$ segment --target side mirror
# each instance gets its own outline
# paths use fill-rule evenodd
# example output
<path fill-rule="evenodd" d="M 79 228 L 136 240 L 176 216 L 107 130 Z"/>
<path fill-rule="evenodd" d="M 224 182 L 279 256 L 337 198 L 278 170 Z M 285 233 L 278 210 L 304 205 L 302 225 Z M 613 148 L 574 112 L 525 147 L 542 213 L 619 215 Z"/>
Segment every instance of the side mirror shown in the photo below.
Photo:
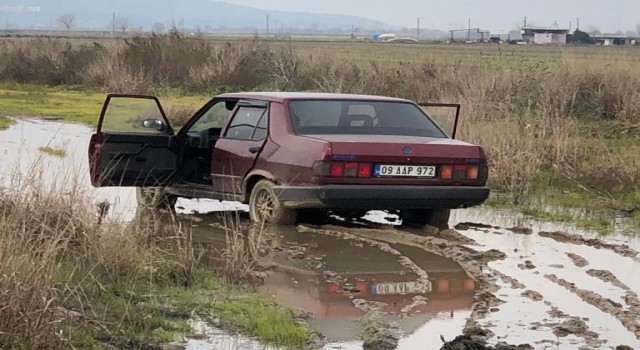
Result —
<path fill-rule="evenodd" d="M 153 129 L 158 131 L 163 132 L 167 130 L 167 126 L 163 121 L 156 119 L 146 119 L 142 121 L 142 126 L 145 128 Z"/>

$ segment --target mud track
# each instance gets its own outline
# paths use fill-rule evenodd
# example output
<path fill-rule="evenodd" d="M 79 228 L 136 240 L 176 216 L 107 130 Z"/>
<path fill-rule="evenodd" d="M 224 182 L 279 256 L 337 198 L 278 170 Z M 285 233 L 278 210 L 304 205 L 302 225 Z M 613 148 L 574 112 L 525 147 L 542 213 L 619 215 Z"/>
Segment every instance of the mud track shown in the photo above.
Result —
<path fill-rule="evenodd" d="M 626 259 L 638 269 L 638 252 L 625 244 L 612 243 L 599 239 L 586 239 L 578 235 L 562 232 L 536 232 L 531 228 L 519 226 L 504 229 L 494 225 L 464 223 L 457 225 L 457 230 L 435 231 L 394 227 L 345 227 L 341 225 L 299 225 L 296 231 L 324 235 L 343 240 L 358 241 L 395 254 L 403 265 L 412 267 L 424 282 L 430 277 L 402 253 L 402 247 L 413 247 L 454 260 L 476 284 L 471 312 L 459 337 L 441 348 L 450 349 L 480 348 L 511 349 L 550 348 L 566 345 L 577 348 L 624 348 L 629 345 L 640 346 L 640 300 L 634 289 L 639 285 L 629 286 L 608 269 L 587 268 L 591 266 L 583 249 L 573 249 L 582 245 L 598 250 L 606 256 L 614 255 Z M 576 284 L 547 271 L 564 272 L 568 270 L 573 274 L 579 271 L 581 283 L 592 282 L 597 291 L 604 286 L 599 283 L 608 284 L 609 294 L 618 294 L 618 302 L 587 288 L 578 288 Z M 545 289 L 549 282 L 566 290 L 576 297 L 565 304 L 561 295 L 548 299 L 544 296 L 554 292 Z M 546 255 L 543 261 L 536 257 L 538 247 L 534 241 L 527 249 L 517 248 L 531 238 L 543 242 L 552 249 L 540 249 Z M 512 249 L 505 246 L 494 247 L 489 243 L 501 235 L 519 241 Z M 396 345 L 399 331 L 389 331 L 389 324 L 381 324 L 382 331 L 372 333 L 390 337 Z M 539 310 L 528 313 L 513 324 L 514 309 L 522 308 Z M 617 324 L 605 333 L 603 324 L 611 321 L 593 322 L 609 314 Z M 587 315 L 575 306 L 586 304 L 596 308 L 599 313 L 588 310 Z M 364 344 L 383 344 L 390 349 L 388 340 L 375 339 Z M 519 329 L 526 329 L 530 336 L 515 337 Z M 567 244 L 565 251 L 559 251 L 560 247 L 553 247 L 553 242 Z M 510 316 L 503 319 L 500 314 L 503 307 Z M 511 262 L 515 262 L 508 270 L 501 267 Z M 369 308 L 367 317 L 377 318 Z M 503 341 L 511 338 L 514 345 L 508 345 Z M 545 259 L 551 250 L 553 259 Z M 622 336 L 623 329 L 629 332 Z"/>

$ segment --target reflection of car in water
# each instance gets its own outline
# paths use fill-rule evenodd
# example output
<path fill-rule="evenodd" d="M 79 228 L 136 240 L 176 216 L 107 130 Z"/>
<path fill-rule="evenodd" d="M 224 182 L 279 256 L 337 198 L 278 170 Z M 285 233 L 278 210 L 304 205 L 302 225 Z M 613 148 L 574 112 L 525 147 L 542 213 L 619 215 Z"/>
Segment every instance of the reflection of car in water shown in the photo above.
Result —
<path fill-rule="evenodd" d="M 356 306 L 354 300 L 361 299 L 368 303 L 379 303 L 379 310 L 386 313 L 390 322 L 397 322 L 404 332 L 411 333 L 435 317 L 442 317 L 443 312 L 448 317 L 456 311 L 470 309 L 473 302 L 475 283 L 457 262 L 413 247 L 394 247 L 411 260 L 428 275 L 429 283 L 426 290 L 417 288 L 419 276 L 415 272 L 399 263 L 399 256 L 382 251 L 365 243 L 341 240 L 332 237 L 307 233 L 302 235 L 294 231 L 283 238 L 294 240 L 300 245 L 307 247 L 304 258 L 285 252 L 274 255 L 273 263 L 277 266 L 261 289 L 264 294 L 274 296 L 279 301 L 312 313 L 317 316 L 310 322 L 324 334 L 336 341 L 352 339 L 357 327 L 357 319 L 366 314 L 365 310 Z M 320 269 L 315 261 L 321 256 L 323 265 Z"/>
<path fill-rule="evenodd" d="M 91 179 L 94 186 L 137 186 L 139 204 L 157 207 L 175 203 L 176 196 L 238 201 L 248 204 L 252 221 L 288 224 L 295 222 L 299 212 L 333 210 L 361 218 L 368 210 L 393 210 L 407 223 L 445 227 L 448 222 L 450 209 L 475 206 L 485 201 L 489 194 L 486 184 L 488 172 L 486 155 L 481 147 L 454 139 L 460 107 L 456 104 L 418 104 L 411 101 L 389 97 L 316 93 L 256 92 L 226 94 L 213 98 L 175 133 L 157 99 L 149 96 L 109 95 L 105 101 L 96 132 L 91 138 L 89 153 Z M 424 112 L 427 107 L 451 109 L 455 115 L 449 129 Z"/>
<path fill-rule="evenodd" d="M 340 239 L 331 236 L 305 232 L 301 233 L 290 227 L 280 227 L 263 234 L 263 241 L 252 243 L 261 248 L 249 252 L 256 259 L 268 259 L 268 264 L 274 266 L 264 284 L 258 288 L 261 294 L 275 298 L 279 303 L 310 312 L 316 316 L 309 322 L 334 341 L 351 340 L 359 333 L 358 319 L 366 313 L 366 309 L 356 306 L 356 300 L 378 305 L 380 311 L 385 312 L 389 321 L 398 323 L 404 332 L 411 333 L 434 318 L 453 317 L 455 312 L 472 308 L 475 283 L 456 262 L 418 248 L 405 246 L 392 246 L 428 275 L 429 284 L 418 284 L 419 276 L 415 271 L 399 262 L 400 256 L 381 250 L 364 242 Z M 215 228 L 220 222 L 220 215 L 206 214 L 188 218 L 194 241 L 213 245 L 221 249 L 225 247 L 225 230 Z M 160 214 L 153 210 L 139 208 L 137 221 L 146 227 L 162 231 L 172 223 L 170 213 Z M 251 224 L 245 219 L 240 221 L 245 226 Z M 256 254 L 261 250 L 267 254 Z M 214 260 L 218 257 L 204 257 Z M 256 239 L 249 234 L 249 239 Z"/>

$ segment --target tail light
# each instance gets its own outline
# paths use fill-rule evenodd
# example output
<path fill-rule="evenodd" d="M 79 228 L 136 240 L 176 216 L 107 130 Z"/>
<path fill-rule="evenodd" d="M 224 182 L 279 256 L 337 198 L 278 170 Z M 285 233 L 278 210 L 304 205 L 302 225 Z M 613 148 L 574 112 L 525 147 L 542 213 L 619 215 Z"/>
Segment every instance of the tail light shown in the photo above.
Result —
<path fill-rule="evenodd" d="M 345 164 L 341 162 L 335 162 L 331 164 L 331 169 L 330 176 L 333 177 L 342 177 L 344 176 Z"/>
<path fill-rule="evenodd" d="M 437 282 L 437 291 L 443 293 L 449 292 L 450 290 L 450 284 L 448 279 L 438 279 Z"/>
<path fill-rule="evenodd" d="M 344 171 L 343 176 L 346 177 L 357 177 L 358 175 L 358 167 L 359 169 L 358 163 L 354 162 L 347 162 L 349 163 L 344 163 Z"/>
<path fill-rule="evenodd" d="M 331 162 L 321 161 L 317 161 L 313 167 L 314 176 L 323 177 L 346 178 L 370 178 L 372 175 L 372 163 L 356 162 L 341 162 L 337 161 Z"/>
<path fill-rule="evenodd" d="M 368 178 L 371 177 L 371 164 L 367 163 L 360 163 L 359 166 L 358 173 L 358 177 L 364 178 Z"/>
<path fill-rule="evenodd" d="M 486 165 L 442 165 L 440 168 L 440 179 L 445 180 L 486 180 L 488 171 Z"/>
<path fill-rule="evenodd" d="M 441 167 L 441 173 L 440 178 L 445 180 L 449 180 L 453 178 L 453 166 L 451 165 L 444 165 L 442 166 Z"/>
<path fill-rule="evenodd" d="M 467 176 L 466 174 L 467 179 L 472 180 L 477 180 L 479 175 L 479 167 L 477 166 L 468 166 L 466 170 L 467 172 Z"/>

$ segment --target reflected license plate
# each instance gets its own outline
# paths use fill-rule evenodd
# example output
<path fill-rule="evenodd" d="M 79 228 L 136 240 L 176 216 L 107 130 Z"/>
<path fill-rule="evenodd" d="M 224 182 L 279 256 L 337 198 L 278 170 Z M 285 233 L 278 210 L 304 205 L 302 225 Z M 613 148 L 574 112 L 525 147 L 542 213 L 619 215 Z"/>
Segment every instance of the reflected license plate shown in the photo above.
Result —
<path fill-rule="evenodd" d="M 414 165 L 410 166 L 404 165 L 392 165 L 376 164 L 374 170 L 374 175 L 377 177 L 410 177 L 433 178 L 436 176 L 436 166 L 424 166 Z"/>
<path fill-rule="evenodd" d="M 416 294 L 427 293 L 431 292 L 431 287 L 430 283 L 426 286 L 419 284 L 413 280 L 408 282 L 403 282 L 381 283 L 372 284 L 371 289 L 372 294 L 381 295 L 408 294 Z"/>

